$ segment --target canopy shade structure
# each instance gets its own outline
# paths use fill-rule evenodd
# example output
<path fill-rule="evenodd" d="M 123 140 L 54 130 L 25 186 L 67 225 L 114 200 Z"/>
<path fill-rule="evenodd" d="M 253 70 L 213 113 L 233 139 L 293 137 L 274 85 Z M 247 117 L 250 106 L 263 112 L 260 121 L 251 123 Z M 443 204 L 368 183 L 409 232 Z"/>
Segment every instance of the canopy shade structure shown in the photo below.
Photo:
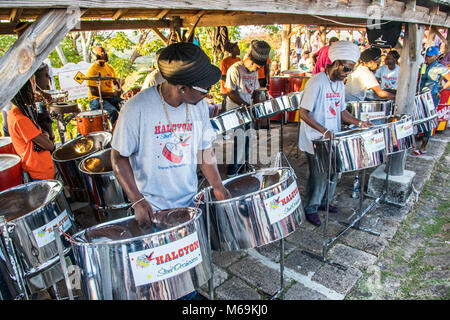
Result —
<path fill-rule="evenodd" d="M 160 28 L 169 28 L 172 19 L 176 17 L 180 19 L 181 27 L 192 27 L 195 23 L 197 27 L 227 25 L 303 24 L 347 28 L 364 27 L 368 25 L 376 26 L 383 21 L 397 21 L 444 27 L 450 27 L 450 19 L 448 15 L 450 7 L 450 1 L 446 0 L 288 0 L 271 1 L 267 0 L 252 1 L 230 0 L 201 0 L 190 2 L 174 0 L 168 1 L 145 0 L 71 1 L 65 0 L 53 1 L 31 0 L 27 1 L 19 0 L 2 0 L 0 4 L 0 34 L 12 34 L 15 24 L 20 20 L 35 20 L 50 9 L 63 8 L 82 11 L 80 22 L 74 26 L 73 31 L 114 30 Z"/>

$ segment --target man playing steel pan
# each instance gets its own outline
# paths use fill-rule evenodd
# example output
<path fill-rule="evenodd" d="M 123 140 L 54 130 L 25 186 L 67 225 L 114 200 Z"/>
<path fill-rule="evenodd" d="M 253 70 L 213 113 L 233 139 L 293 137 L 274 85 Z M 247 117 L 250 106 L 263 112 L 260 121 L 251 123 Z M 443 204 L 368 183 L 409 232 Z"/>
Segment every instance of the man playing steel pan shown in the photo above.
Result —
<path fill-rule="evenodd" d="M 141 225 L 150 224 L 154 218 L 153 210 L 157 210 L 191 206 L 193 198 L 198 191 L 197 164 L 212 187 L 217 200 L 231 197 L 228 191 L 223 185 L 218 170 L 212 144 L 215 138 L 215 133 L 210 122 L 208 107 L 204 99 L 213 84 L 219 81 L 221 74 L 220 69 L 212 65 L 209 58 L 199 47 L 189 43 L 176 43 L 165 48 L 160 54 L 158 61 L 158 68 L 166 81 L 161 84 L 142 91 L 126 103 L 119 116 L 113 136 L 111 157 L 114 172 L 132 204 L 136 219 Z"/>
<path fill-rule="evenodd" d="M 249 50 L 242 61 L 236 62 L 228 69 L 226 78 L 225 87 L 227 91 L 226 102 L 226 111 L 243 106 L 248 108 L 252 103 L 257 103 L 256 96 L 257 90 L 260 86 L 258 79 L 258 70 L 266 65 L 268 60 L 271 47 L 266 41 L 252 40 Z M 246 132 L 245 137 L 245 148 L 238 148 L 237 135 L 234 136 L 234 153 L 233 164 L 229 164 L 227 168 L 227 175 L 230 177 L 237 175 L 240 171 L 245 160 L 248 160 L 250 152 L 250 146 L 248 134 Z M 249 131 L 249 125 L 244 125 L 244 131 Z"/>
<path fill-rule="evenodd" d="M 360 49 L 350 41 L 337 41 L 329 48 L 329 58 L 333 64 L 327 65 L 325 71 L 314 75 L 306 84 L 300 104 L 300 117 L 302 121 L 300 129 L 299 148 L 305 152 L 308 161 L 309 171 L 309 176 L 304 206 L 306 219 L 315 226 L 320 226 L 321 222 L 316 211 L 326 209 L 326 193 L 328 184 L 327 173 L 319 172 L 314 157 L 314 150 L 312 141 L 323 137 L 328 138 L 334 133 L 341 131 L 341 120 L 347 123 L 365 127 L 373 125 L 369 122 L 363 122 L 354 117 L 346 110 L 344 80 L 353 70 L 360 56 Z M 337 184 L 337 174 L 331 174 L 330 198 L 332 198 Z M 337 212 L 337 207 L 329 206 L 330 212 Z"/>

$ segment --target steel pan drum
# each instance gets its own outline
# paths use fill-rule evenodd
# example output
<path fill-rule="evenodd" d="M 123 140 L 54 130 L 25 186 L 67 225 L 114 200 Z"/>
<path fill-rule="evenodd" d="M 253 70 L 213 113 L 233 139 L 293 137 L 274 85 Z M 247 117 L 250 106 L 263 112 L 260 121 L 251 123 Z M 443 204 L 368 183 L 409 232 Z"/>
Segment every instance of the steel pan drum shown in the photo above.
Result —
<path fill-rule="evenodd" d="M 246 108 L 242 107 L 238 107 L 223 113 L 216 117 L 210 119 L 211 123 L 217 135 L 225 133 L 249 123 L 251 123 L 253 120 L 250 113 Z"/>
<path fill-rule="evenodd" d="M 21 159 L 18 155 L 12 154 L 0 154 L 0 191 L 2 191 L 21 184 L 22 182 L 22 174 Z"/>
<path fill-rule="evenodd" d="M 360 120 L 365 121 L 370 120 L 376 118 L 381 118 L 392 115 L 394 112 L 394 106 L 393 101 L 353 101 L 347 103 L 347 110 L 356 118 Z"/>
<path fill-rule="evenodd" d="M 77 103 L 65 102 L 59 102 L 55 103 L 49 104 L 48 109 L 49 113 L 54 113 L 59 115 L 63 115 L 67 113 L 77 113 L 79 112 Z"/>
<path fill-rule="evenodd" d="M 0 154 L 17 154 L 14 147 L 12 143 L 12 139 L 9 137 L 0 137 Z"/>
<path fill-rule="evenodd" d="M 412 117 L 409 115 L 394 115 L 390 116 L 376 119 L 372 119 L 371 122 L 375 124 L 375 127 L 380 127 L 385 129 L 385 139 L 387 150 L 387 155 L 391 154 L 409 149 L 414 147 L 415 142 L 414 137 Z"/>
<path fill-rule="evenodd" d="M 86 191 L 86 187 L 84 182 L 84 178 L 78 168 L 80 162 L 86 157 L 96 152 L 109 147 L 112 137 L 111 133 L 104 131 L 87 134 L 71 140 L 56 149 L 52 154 L 52 158 L 62 176 L 65 183 L 70 189 L 71 196 L 72 200 L 87 202 L 89 201 Z"/>
<path fill-rule="evenodd" d="M 64 90 L 44 90 L 44 92 L 50 95 L 51 95 L 52 101 L 53 102 L 59 102 L 59 103 L 63 102 L 67 102 L 68 98 L 68 91 Z"/>
<path fill-rule="evenodd" d="M 295 92 L 289 93 L 288 98 L 289 98 L 290 106 L 290 111 L 294 111 L 299 109 L 300 108 L 300 104 L 303 93 L 303 91 L 299 92 Z"/>
<path fill-rule="evenodd" d="M 130 204 L 128 199 L 121 186 L 116 178 L 112 168 L 111 157 L 111 148 L 109 148 L 95 153 L 83 159 L 79 165 L 79 169 L 83 174 L 89 192 L 88 192 L 91 205 L 97 210 L 102 210 L 106 211 L 120 209 L 128 208 Z"/>
<path fill-rule="evenodd" d="M 63 279 L 63 274 L 59 265 L 59 257 L 53 230 L 57 224 L 66 234 L 72 235 L 78 231 L 70 208 L 64 195 L 62 183 L 56 180 L 44 180 L 21 185 L 7 190 L 0 193 L 0 200 L 2 204 L 0 214 L 5 217 L 6 222 L 13 227 L 10 233 L 21 268 L 28 287 L 32 293 L 42 290 Z M 71 247 L 64 237 L 60 237 L 64 247 L 64 255 L 70 255 Z"/>
<path fill-rule="evenodd" d="M 304 215 L 295 177 L 291 168 L 269 168 L 238 176 L 224 181 L 224 184 L 234 198 L 217 202 L 216 198 L 210 198 L 211 230 L 211 240 L 214 250 L 224 251 L 243 250 L 262 246 L 283 238 L 294 232 L 303 221 Z M 195 196 L 194 201 L 204 201 L 206 191 L 212 195 L 210 187 L 203 190 Z M 202 206 L 206 208 L 204 202 Z"/>
<path fill-rule="evenodd" d="M 368 129 L 358 129 L 343 131 L 336 133 L 336 137 L 333 141 L 331 164 L 331 173 L 336 173 L 349 172 L 378 166 L 384 163 L 386 158 L 386 148 L 384 128 L 370 128 Z M 321 139 L 313 140 L 313 144 L 315 157 L 319 172 L 328 172 L 329 164 L 329 139 Z"/>
<path fill-rule="evenodd" d="M 201 211 L 190 208 L 176 208 L 167 210 L 155 211 L 157 224 L 144 229 L 140 227 L 134 217 L 128 217 L 97 225 L 81 232 L 74 236 L 73 248 L 76 262 L 81 269 L 81 283 L 82 291 L 89 300 L 156 300 L 177 299 L 193 291 L 208 281 L 212 275 L 212 269 L 211 260 L 203 218 Z"/>
<path fill-rule="evenodd" d="M 287 95 L 283 95 L 276 98 L 271 99 L 254 105 L 252 109 L 255 118 L 260 119 L 270 118 L 279 114 L 284 111 L 290 111 L 291 106 L 290 105 L 289 99 Z"/>
<path fill-rule="evenodd" d="M 438 122 L 436 108 L 430 91 L 428 91 L 415 97 L 415 101 L 414 120 L 413 122 L 419 131 L 423 132 L 432 130 L 438 126 Z"/>

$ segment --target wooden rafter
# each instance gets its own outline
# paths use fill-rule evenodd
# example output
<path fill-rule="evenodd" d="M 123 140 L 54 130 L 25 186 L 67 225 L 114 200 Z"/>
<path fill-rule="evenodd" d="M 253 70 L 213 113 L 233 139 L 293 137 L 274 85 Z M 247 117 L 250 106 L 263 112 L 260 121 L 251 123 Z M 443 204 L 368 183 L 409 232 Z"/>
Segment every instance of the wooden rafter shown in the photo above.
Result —
<path fill-rule="evenodd" d="M 11 11 L 9 18 L 9 20 L 11 23 L 15 23 L 19 21 L 21 17 L 23 10 L 22 8 L 13 8 Z"/>
<path fill-rule="evenodd" d="M 154 18 L 158 19 L 162 19 L 166 17 L 170 10 L 171 9 L 167 9 L 163 10 Z"/>
<path fill-rule="evenodd" d="M 128 11 L 128 9 L 121 9 L 117 10 L 114 14 L 112 18 L 114 20 L 120 20 Z"/>

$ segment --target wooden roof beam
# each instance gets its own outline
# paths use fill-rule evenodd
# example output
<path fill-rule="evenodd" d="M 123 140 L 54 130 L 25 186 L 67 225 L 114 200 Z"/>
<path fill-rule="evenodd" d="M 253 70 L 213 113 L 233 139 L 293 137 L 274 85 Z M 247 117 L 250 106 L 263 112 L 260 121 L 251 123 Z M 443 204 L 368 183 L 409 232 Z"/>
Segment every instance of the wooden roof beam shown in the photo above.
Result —
<path fill-rule="evenodd" d="M 121 9 L 117 10 L 114 14 L 112 18 L 114 20 L 119 20 L 130 10 L 128 9 Z"/>
<path fill-rule="evenodd" d="M 9 21 L 12 23 L 17 23 L 20 19 L 23 12 L 23 9 L 21 8 L 13 8 L 11 11 L 9 18 Z"/>
<path fill-rule="evenodd" d="M 154 18 L 158 19 L 162 19 L 166 17 L 170 10 L 171 9 L 167 9 L 160 11 L 160 13 Z"/>
<path fill-rule="evenodd" d="M 153 28 L 150 28 L 163 43 L 167 46 L 169 42 L 169 40 L 155 27 L 151 27 Z"/>

